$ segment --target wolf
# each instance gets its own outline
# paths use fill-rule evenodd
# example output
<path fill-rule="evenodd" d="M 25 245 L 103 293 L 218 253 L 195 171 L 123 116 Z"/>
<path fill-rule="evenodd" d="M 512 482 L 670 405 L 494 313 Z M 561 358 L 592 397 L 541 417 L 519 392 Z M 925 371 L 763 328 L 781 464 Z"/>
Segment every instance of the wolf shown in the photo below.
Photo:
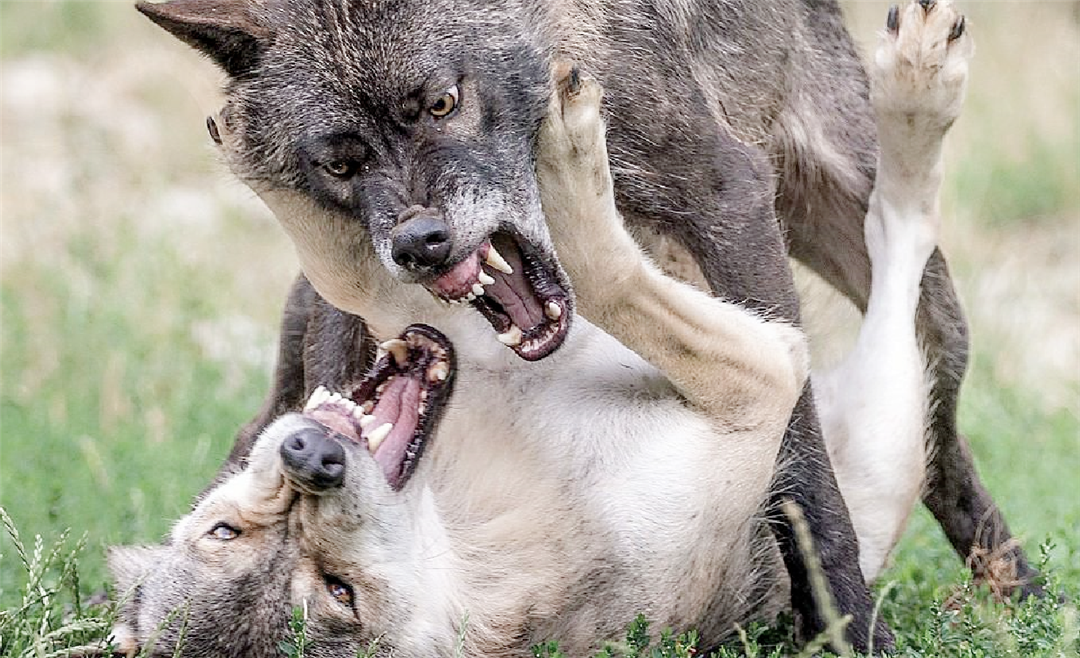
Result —
<path fill-rule="evenodd" d="M 873 286 L 863 227 L 877 170 L 877 144 L 866 77 L 842 24 L 839 8 L 830 0 L 581 2 L 544 0 L 403 2 L 175 0 L 138 6 L 152 20 L 212 58 L 228 75 L 225 106 L 207 123 L 229 166 L 270 206 L 295 244 L 305 276 L 293 292 L 285 327 L 302 331 L 285 339 L 278 383 L 263 412 L 240 437 L 219 479 L 225 482 L 247 465 L 256 436 L 281 412 L 298 408 L 315 384 L 352 374 L 369 360 L 372 339 L 386 340 L 414 322 L 439 327 L 457 351 L 463 390 L 486 392 L 477 399 L 456 395 L 434 445 L 453 446 L 453 468 L 477 513 L 528 494 L 544 499 L 542 474 L 525 469 L 536 434 L 601 434 L 609 415 L 576 404 L 627 389 L 617 376 L 584 390 L 574 382 L 600 361 L 614 374 L 631 359 L 594 346 L 589 337 L 611 327 L 577 308 L 590 277 L 570 278 L 555 247 L 536 169 L 540 128 L 548 110 L 555 61 L 574 61 L 606 90 L 603 99 L 615 208 L 638 240 L 671 248 L 690 261 L 711 293 L 765 316 L 798 323 L 798 304 L 786 258 L 789 254 L 807 264 L 866 310 Z M 932 252 L 922 281 L 918 327 L 933 370 L 931 442 L 924 499 L 962 556 L 975 546 L 1008 546 L 1008 528 L 976 474 L 965 442 L 955 429 L 956 398 L 966 359 L 966 330 L 942 255 Z M 804 510 L 833 601 L 853 618 L 847 633 L 855 647 L 889 647 L 889 630 L 873 618 L 856 532 L 833 470 L 822 431 L 809 384 L 791 410 L 791 423 L 776 453 L 768 509 L 789 498 Z M 775 515 L 770 526 L 785 565 L 792 606 L 806 636 L 824 628 L 791 522 Z M 576 247 L 601 262 L 618 255 L 617 245 L 584 236 Z M 1034 574 L 1019 548 L 1005 551 L 1025 583 Z M 655 390 L 632 389 L 644 425 Z M 422 459 L 441 473 L 445 458 Z M 656 317 L 644 316 L 638 322 L 664 326 Z M 936 5 L 928 0 L 919 6 L 930 16 Z M 551 399 L 549 388 L 574 392 Z"/>
<path fill-rule="evenodd" d="M 360 355 L 361 320 L 332 307 L 308 286 L 297 287 L 287 322 L 300 330 L 283 333 L 283 357 L 300 348 L 312 358 L 282 358 L 281 385 L 322 381 L 301 412 L 278 413 L 255 438 L 243 461 L 230 464 L 163 546 L 114 548 L 109 561 L 125 598 L 115 636 L 124 653 L 148 648 L 152 655 L 276 655 L 293 606 L 304 609 L 308 655 L 446 655 L 525 656 L 533 643 L 556 638 L 568 655 L 585 655 L 639 611 L 665 626 L 698 628 L 707 646 L 723 640 L 736 622 L 770 614 L 786 605 L 790 578 L 765 514 L 786 429 L 808 375 L 805 339 L 791 320 L 712 296 L 665 274 L 644 254 L 619 212 L 601 113 L 600 85 L 573 69 L 555 74 L 556 89 L 537 134 L 536 177 L 550 246 L 573 284 L 573 297 L 561 298 L 579 313 L 559 349 L 525 368 L 494 339 L 471 309 L 432 302 L 428 292 L 390 277 L 375 252 L 364 255 L 365 282 L 390 289 L 380 303 L 383 324 L 424 316 L 381 346 L 376 359 Z M 945 2 L 930 6 L 916 2 L 891 14 L 874 63 L 874 102 L 880 123 L 880 171 L 868 203 L 864 242 L 874 270 L 866 315 L 855 349 L 836 371 L 815 375 L 829 453 L 858 535 L 860 572 L 871 580 L 881 569 L 919 495 L 925 460 L 923 432 L 929 409 L 927 370 L 915 331 L 923 269 L 936 250 L 941 139 L 959 112 L 971 43 L 962 18 Z M 480 257 L 493 276 L 526 267 L 524 251 L 490 245 Z M 237 137 L 218 129 L 223 146 Z"/>

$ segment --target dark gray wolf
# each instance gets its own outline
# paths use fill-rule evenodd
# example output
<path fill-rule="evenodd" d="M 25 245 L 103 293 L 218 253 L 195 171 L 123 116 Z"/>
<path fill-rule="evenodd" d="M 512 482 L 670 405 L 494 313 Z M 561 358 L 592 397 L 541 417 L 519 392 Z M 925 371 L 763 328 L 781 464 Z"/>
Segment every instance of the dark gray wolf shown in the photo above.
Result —
<path fill-rule="evenodd" d="M 798 309 L 785 256 L 791 253 L 865 308 L 871 293 L 871 260 L 862 236 L 876 170 L 876 141 L 865 76 L 841 24 L 837 6 L 828 1 L 575 3 L 556 0 L 475 2 L 177 0 L 139 8 L 153 20 L 214 59 L 229 75 L 226 106 L 209 125 L 231 166 L 273 209 L 297 246 L 307 281 L 340 312 L 317 300 L 301 281 L 285 323 L 302 334 L 286 337 L 278 386 L 263 415 L 240 438 L 222 480 L 246 463 L 256 432 L 280 412 L 298 407 L 315 383 L 345 389 L 370 352 L 358 339 L 393 336 L 413 321 L 438 326 L 458 349 L 460 389 L 436 441 L 457 457 L 418 460 L 436 474 L 453 468 L 470 511 L 498 520 L 506 504 L 551 499 L 544 470 L 525 468 L 535 433 L 574 436 L 582 446 L 603 442 L 606 427 L 627 428 L 586 403 L 628 394 L 644 427 L 656 419 L 650 401 L 673 391 L 693 400 L 674 370 L 646 356 L 668 379 L 628 381 L 616 374 L 637 372 L 632 355 L 592 343 L 596 326 L 575 315 L 590 277 L 575 276 L 576 297 L 563 265 L 570 247 L 551 243 L 535 166 L 539 131 L 551 97 L 553 62 L 573 60 L 604 86 L 614 203 L 629 226 L 644 240 L 661 235 L 686 250 L 714 294 L 768 317 L 797 323 Z M 981 543 L 999 547 L 1009 531 L 975 474 L 964 440 L 955 431 L 956 397 L 966 358 L 965 326 L 940 253 L 932 253 L 922 283 L 918 328 L 934 369 L 926 501 L 961 555 Z M 847 632 L 855 647 L 889 647 L 892 638 L 881 623 L 871 629 L 871 603 L 859 564 L 860 550 L 807 387 L 794 403 L 791 426 L 774 454 L 770 502 L 792 499 L 805 510 L 835 602 L 854 618 Z M 808 635 L 823 627 L 790 524 L 780 518 L 771 524 L 789 579 L 792 606 Z M 619 582 L 632 589 L 638 564 L 614 551 L 574 581 L 590 590 L 568 600 L 591 600 Z M 728 621 L 734 606 L 772 599 L 754 588 L 730 590 L 710 579 L 712 619 Z M 671 479 L 654 474 L 650 491 L 673 509 L 693 508 L 694 495 L 714 494 L 704 473 L 700 485 L 662 496 Z M 623 336 L 615 320 L 585 316 L 641 355 L 653 342 L 683 347 L 678 335 Z M 589 260 L 604 262 L 626 255 L 619 240 L 576 235 Z M 716 556 L 747 536 L 722 525 L 696 529 L 695 541 L 709 541 Z M 707 463 L 717 472 L 759 472 L 752 457 L 731 450 Z M 702 370 L 695 385 L 725 387 L 725 370 Z M 744 514 L 760 480 L 738 497 L 719 503 Z M 577 463 L 570 477 L 580 483 L 609 461 Z M 712 401 L 754 411 L 756 397 L 735 395 Z M 663 313 L 629 319 L 643 329 L 664 328 Z M 1018 548 L 1008 553 L 1022 579 L 1033 574 Z M 636 261 L 602 279 L 617 290 Z M 577 647 L 574 631 L 526 623 L 524 628 L 556 631 Z M 615 528 L 578 526 L 584 538 L 619 532 Z M 530 620 L 570 611 L 539 609 L 522 612 Z M 713 565 L 707 574 L 755 572 Z M 506 378 L 501 387 L 477 376 L 494 373 Z M 766 396 L 785 408 L 783 387 Z M 600 363 L 608 379 L 589 379 Z M 690 349 L 686 359 L 717 357 Z M 767 425 L 734 426 L 753 434 Z M 952 26 L 936 39 L 950 44 Z M 565 515 L 588 514 L 568 505 Z M 933 16 L 933 2 L 919 8 Z"/>

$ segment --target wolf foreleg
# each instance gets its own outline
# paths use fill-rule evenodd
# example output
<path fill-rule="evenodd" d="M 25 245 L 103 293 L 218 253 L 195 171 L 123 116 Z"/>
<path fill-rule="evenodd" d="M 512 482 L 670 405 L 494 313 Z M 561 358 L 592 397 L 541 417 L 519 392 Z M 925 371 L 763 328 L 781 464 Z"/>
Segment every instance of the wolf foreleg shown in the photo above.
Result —
<path fill-rule="evenodd" d="M 807 378 L 807 355 L 804 334 L 786 322 L 768 320 L 665 275 L 644 254 L 625 229 L 615 206 L 600 108 L 601 89 L 596 82 L 571 71 L 561 79 L 542 133 L 537 167 L 548 224 L 562 265 L 571 273 L 579 312 L 664 372 L 685 397 L 726 430 L 758 428 L 764 423 L 775 426 L 775 437 L 778 441 Z"/>

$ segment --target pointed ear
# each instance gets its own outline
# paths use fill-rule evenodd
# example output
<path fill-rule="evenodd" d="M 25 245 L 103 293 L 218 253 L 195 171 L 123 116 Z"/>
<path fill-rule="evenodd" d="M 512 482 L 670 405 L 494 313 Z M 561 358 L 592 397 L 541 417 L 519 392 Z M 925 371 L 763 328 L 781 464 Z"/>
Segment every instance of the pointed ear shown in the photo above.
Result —
<path fill-rule="evenodd" d="M 174 0 L 162 3 L 151 3 L 140 0 L 136 4 L 137 9 L 155 23 L 192 47 L 211 57 L 225 72 L 234 77 L 250 71 L 256 64 L 271 35 L 270 30 L 258 23 L 253 16 L 249 0 Z"/>
<path fill-rule="evenodd" d="M 110 548 L 107 553 L 107 565 L 113 576 L 116 595 L 121 598 L 129 596 L 132 590 L 139 585 L 154 568 L 161 565 L 165 547 L 159 546 L 115 546 Z"/>

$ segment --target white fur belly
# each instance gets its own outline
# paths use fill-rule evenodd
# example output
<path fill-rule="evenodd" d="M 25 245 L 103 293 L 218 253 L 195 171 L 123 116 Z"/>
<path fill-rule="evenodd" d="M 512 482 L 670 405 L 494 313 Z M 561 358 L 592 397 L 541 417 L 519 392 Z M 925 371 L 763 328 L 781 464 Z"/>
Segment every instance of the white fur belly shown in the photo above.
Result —
<path fill-rule="evenodd" d="M 644 611 L 656 622 L 695 618 L 725 585 L 738 590 L 745 581 L 740 572 L 751 570 L 750 537 L 766 497 L 781 436 L 765 442 L 719 432 L 682 400 L 668 381 L 652 366 L 580 318 L 573 334 L 557 355 L 538 363 L 494 373 L 466 365 L 461 368 L 454 397 L 425 462 L 441 508 L 458 522 L 474 527 L 471 540 L 495 546 L 503 539 L 515 537 L 503 546 L 516 547 L 533 570 L 546 555 L 550 567 L 571 580 L 597 560 L 612 560 L 627 574 L 649 574 L 635 583 L 640 595 L 625 603 L 629 617 Z M 552 555 L 542 544 L 562 547 L 580 545 L 580 549 Z"/>

